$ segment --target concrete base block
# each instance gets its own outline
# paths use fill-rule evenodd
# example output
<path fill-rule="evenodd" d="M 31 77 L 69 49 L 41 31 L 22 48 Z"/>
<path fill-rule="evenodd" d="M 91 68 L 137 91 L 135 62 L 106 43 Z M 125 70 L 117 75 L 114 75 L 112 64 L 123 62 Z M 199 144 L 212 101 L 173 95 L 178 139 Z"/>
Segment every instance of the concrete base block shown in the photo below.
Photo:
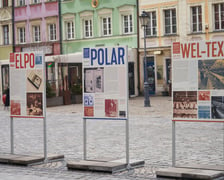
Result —
<path fill-rule="evenodd" d="M 198 180 L 196 179 L 205 180 L 209 180 L 214 179 L 220 177 L 224 177 L 224 171 L 207 170 L 203 169 L 184 168 L 169 167 L 171 168 L 166 168 L 157 170 L 156 173 L 157 177 L 163 177 L 174 178 L 191 179 Z"/>
<path fill-rule="evenodd" d="M 224 165 L 210 165 L 196 164 L 188 164 L 184 165 L 177 165 L 174 167 L 181 168 L 188 168 L 199 169 L 214 170 L 220 171 L 224 171 Z"/>
<path fill-rule="evenodd" d="M 67 168 L 70 170 L 76 170 L 95 171 L 112 173 L 120 171 L 123 171 L 129 168 L 135 168 L 144 166 L 145 162 L 143 161 L 135 160 L 131 160 L 129 165 L 131 166 L 127 168 L 127 164 L 125 160 L 123 159 L 120 160 L 88 160 L 72 161 L 68 161 L 67 164 Z"/>
<path fill-rule="evenodd" d="M 44 159 L 43 155 L 27 155 L 11 154 L 0 154 L 0 163 L 16 165 L 22 165 L 26 166 L 31 165 L 37 163 L 43 163 L 45 159 Z M 47 161 L 53 161 L 60 160 L 64 159 L 64 155 L 56 155 L 52 154 L 47 156 Z"/>

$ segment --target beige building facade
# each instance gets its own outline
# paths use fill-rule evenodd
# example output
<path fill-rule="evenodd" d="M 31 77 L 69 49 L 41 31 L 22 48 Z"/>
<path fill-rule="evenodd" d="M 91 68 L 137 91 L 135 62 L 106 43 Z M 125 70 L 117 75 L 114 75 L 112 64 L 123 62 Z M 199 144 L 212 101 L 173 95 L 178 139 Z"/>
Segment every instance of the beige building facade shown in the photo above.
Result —
<path fill-rule="evenodd" d="M 1 81 L 0 86 L 0 99 L 3 99 L 1 98 L 4 91 L 8 88 L 9 84 L 9 55 L 12 51 L 13 53 L 13 35 L 12 31 L 13 27 L 12 18 L 12 0 L 0 0 L 0 67 L 1 71 L 0 76 Z M 1 100 L 0 100 L 0 102 L 1 104 Z"/>
<path fill-rule="evenodd" d="M 139 0 L 139 17 L 144 10 L 147 14 L 149 19 L 146 30 L 146 56 L 147 62 L 146 64 L 148 72 L 148 80 L 151 87 L 150 90 L 150 94 L 155 94 L 160 95 L 165 93 L 171 91 L 171 85 L 172 63 L 171 50 L 172 42 L 181 41 L 189 41 L 212 40 L 219 40 L 224 39 L 224 0 L 165 0 L 167 1 L 161 0 Z M 140 90 L 143 91 L 144 79 L 144 33 L 142 25 L 139 20 L 139 57 L 140 63 L 139 67 L 140 85 Z"/>

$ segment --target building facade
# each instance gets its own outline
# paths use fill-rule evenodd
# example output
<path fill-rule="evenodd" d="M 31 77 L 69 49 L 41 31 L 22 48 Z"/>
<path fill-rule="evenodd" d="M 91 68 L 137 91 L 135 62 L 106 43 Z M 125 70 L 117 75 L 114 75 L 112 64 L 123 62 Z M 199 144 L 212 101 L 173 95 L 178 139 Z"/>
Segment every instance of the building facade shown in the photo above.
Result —
<path fill-rule="evenodd" d="M 138 80 L 137 65 L 138 67 L 137 54 L 137 5 L 136 0 L 126 0 L 115 2 L 111 0 L 106 1 L 94 0 L 64 0 L 61 4 L 61 18 L 62 40 L 62 55 L 52 57 L 49 61 L 56 63 L 58 73 L 57 76 L 58 82 L 59 96 L 63 94 L 69 98 L 76 93 L 76 87 L 82 82 L 82 50 L 87 47 L 118 46 L 128 46 L 129 52 L 129 69 L 130 95 L 134 96 L 138 95 L 138 88 L 137 90 Z"/>
<path fill-rule="evenodd" d="M 60 27 L 60 1 L 54 0 L 15 0 L 14 3 L 14 52 L 21 52 L 40 51 L 44 51 L 45 57 L 50 56 L 61 55 L 61 39 L 60 34 L 61 36 Z M 56 81 L 54 77 L 52 78 L 53 71 L 55 71 L 54 64 L 49 65 L 47 62 L 46 67 L 47 78 L 46 76 L 47 83 L 47 87 L 54 89 L 52 91 L 56 92 Z"/>
<path fill-rule="evenodd" d="M 46 0 L 47 1 L 35 0 L 14 0 L 14 40 L 15 52 L 39 51 L 43 51 L 47 55 L 56 55 L 60 54 L 60 39 L 59 10 L 59 6 L 58 1 Z"/>
<path fill-rule="evenodd" d="M 179 41 L 219 40 L 224 38 L 224 0 L 183 0 L 179 1 L 173 0 L 169 0 L 165 1 L 161 0 L 154 0 L 150 1 L 146 0 L 139 0 L 139 16 L 143 10 L 148 13 L 149 20 L 146 32 L 147 68 L 149 77 L 148 78 L 151 87 L 152 94 L 160 94 L 170 89 L 171 69 L 172 58 L 171 60 L 171 48 L 172 42 Z M 143 30 L 140 25 L 139 41 L 140 41 L 139 55 L 140 63 L 139 65 L 140 69 L 140 87 L 143 88 L 144 78 L 144 61 L 143 63 L 144 55 L 144 37 Z"/>
<path fill-rule="evenodd" d="M 9 65 L 8 67 L 9 59 L 9 55 L 13 50 L 13 36 L 12 29 L 13 25 L 12 20 L 12 0 L 0 0 L 0 66 L 1 70 L 0 77 L 1 81 L 0 86 L 0 100 L 2 96 L 2 94 L 9 86 Z"/>

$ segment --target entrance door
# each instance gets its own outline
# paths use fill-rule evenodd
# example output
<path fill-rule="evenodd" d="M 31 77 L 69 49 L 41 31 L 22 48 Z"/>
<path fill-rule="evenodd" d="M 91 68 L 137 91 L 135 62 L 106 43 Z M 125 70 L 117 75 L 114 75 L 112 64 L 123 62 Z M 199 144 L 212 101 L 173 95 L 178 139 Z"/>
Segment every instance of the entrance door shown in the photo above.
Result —
<path fill-rule="evenodd" d="M 169 94 L 171 97 L 171 90 L 172 92 L 171 85 L 171 60 L 172 59 L 168 58 L 166 60 L 166 83 L 169 87 Z"/>
<path fill-rule="evenodd" d="M 134 62 L 129 62 L 128 64 L 128 68 L 129 82 L 129 96 L 134 95 L 135 94 L 135 90 L 134 77 Z"/>
<path fill-rule="evenodd" d="M 147 57 L 146 61 L 147 60 L 146 66 L 147 64 L 147 70 L 148 74 L 147 72 L 148 75 L 147 80 L 149 84 L 149 94 L 150 94 L 154 95 L 155 93 L 155 70 L 154 57 Z M 146 78 L 145 76 L 147 75 L 143 76 Z M 144 69 L 145 71 L 145 68 Z"/>

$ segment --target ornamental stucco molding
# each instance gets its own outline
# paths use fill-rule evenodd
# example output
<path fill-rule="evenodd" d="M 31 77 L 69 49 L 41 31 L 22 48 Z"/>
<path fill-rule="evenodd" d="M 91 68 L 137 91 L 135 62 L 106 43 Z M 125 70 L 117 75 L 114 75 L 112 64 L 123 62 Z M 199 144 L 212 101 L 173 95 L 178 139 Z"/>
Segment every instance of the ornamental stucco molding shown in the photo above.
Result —
<path fill-rule="evenodd" d="M 12 9 L 0 9 L 0 21 L 7 21 L 12 19 L 11 10 Z"/>

